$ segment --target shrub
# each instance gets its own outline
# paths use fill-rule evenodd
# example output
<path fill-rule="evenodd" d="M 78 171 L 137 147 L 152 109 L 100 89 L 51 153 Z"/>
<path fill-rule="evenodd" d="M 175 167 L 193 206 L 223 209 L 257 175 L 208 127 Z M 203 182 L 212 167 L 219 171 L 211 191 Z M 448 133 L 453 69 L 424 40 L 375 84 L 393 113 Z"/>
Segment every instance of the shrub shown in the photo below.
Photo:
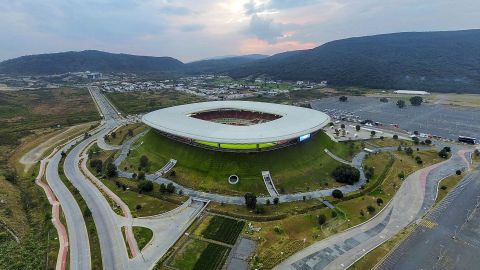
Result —
<path fill-rule="evenodd" d="M 438 155 L 442 158 L 448 158 L 448 153 L 445 149 L 441 149 L 443 150 L 439 151 Z"/>
<path fill-rule="evenodd" d="M 137 210 L 143 209 L 141 208 L 143 207 L 139 204 L 137 204 L 135 208 Z"/>
<path fill-rule="evenodd" d="M 338 215 L 336 211 L 332 210 L 331 213 L 331 217 L 334 218 L 338 216 L 336 215 Z"/>
<path fill-rule="evenodd" d="M 398 174 L 398 178 L 402 179 L 402 181 L 405 177 L 405 175 L 403 171 Z"/>
<path fill-rule="evenodd" d="M 143 180 L 138 183 L 138 188 L 140 192 L 149 192 L 153 190 L 153 183 L 151 181 Z"/>
<path fill-rule="evenodd" d="M 426 139 L 425 142 L 425 144 L 429 145 L 433 142 L 429 139 Z"/>
<path fill-rule="evenodd" d="M 270 200 L 268 199 L 267 198 L 266 203 L 267 206 L 271 204 Z"/>
<path fill-rule="evenodd" d="M 443 185 L 441 187 L 442 190 L 446 190 L 447 188 L 447 186 Z"/>
<path fill-rule="evenodd" d="M 398 140 L 398 135 L 396 133 L 394 136 L 393 134 L 393 139 Z"/>
<path fill-rule="evenodd" d="M 460 170 L 456 170 L 456 175 L 461 175 L 462 173 L 462 171 Z"/>
<path fill-rule="evenodd" d="M 103 164 L 102 160 L 94 159 L 92 160 L 90 160 L 90 167 L 94 169 L 97 173 L 100 173 L 101 172 L 103 168 Z"/>
<path fill-rule="evenodd" d="M 145 172 L 141 171 L 143 172 L 139 172 L 138 177 L 139 180 L 144 180 L 145 178 Z"/>
<path fill-rule="evenodd" d="M 405 106 L 405 101 L 401 100 L 398 100 L 396 104 L 399 108 L 404 108 Z"/>
<path fill-rule="evenodd" d="M 361 210 L 360 211 L 360 215 L 363 217 L 365 214 L 363 209 Z"/>
<path fill-rule="evenodd" d="M 369 166 L 365 166 L 364 170 L 365 172 L 365 176 L 369 181 L 374 175 L 374 168 Z"/>
<path fill-rule="evenodd" d="M 175 191 L 175 185 L 174 187 L 173 183 L 168 183 L 166 187 L 167 192 L 170 193 L 174 193 Z"/>
<path fill-rule="evenodd" d="M 165 193 L 167 191 L 166 186 L 164 183 L 161 183 L 160 186 L 160 191 L 161 193 Z"/>
<path fill-rule="evenodd" d="M 256 214 L 264 214 L 266 211 L 264 207 L 260 205 L 256 207 L 255 210 L 254 210 Z"/>
<path fill-rule="evenodd" d="M 339 96 L 339 101 L 342 102 L 346 102 L 348 99 L 349 98 L 345 96 L 341 96 L 340 98 Z"/>
<path fill-rule="evenodd" d="M 10 182 L 12 183 L 16 183 L 17 181 L 17 177 L 18 179 L 16 171 L 12 170 L 9 171 L 7 171 L 4 175 L 5 179 Z"/>
<path fill-rule="evenodd" d="M 360 131 L 361 127 L 360 125 L 356 125 L 356 127 L 355 125 L 356 131 Z"/>
<path fill-rule="evenodd" d="M 358 182 L 360 177 L 360 173 L 357 169 L 353 167 L 348 165 L 342 164 L 335 168 L 332 173 L 332 177 L 338 182 L 342 183 L 346 183 L 352 185 L 356 182 Z"/>
<path fill-rule="evenodd" d="M 144 168 L 148 166 L 149 162 L 149 160 L 147 156 L 143 155 L 140 158 L 140 167 L 143 167 Z"/>
<path fill-rule="evenodd" d="M 244 195 L 245 201 L 245 205 L 246 203 L 247 208 L 254 209 L 255 209 L 257 201 L 257 198 L 255 194 L 251 193 L 247 193 Z M 275 203 L 275 200 L 274 201 Z"/>
<path fill-rule="evenodd" d="M 336 189 L 332 191 L 332 196 L 335 198 L 340 199 L 344 197 L 342 196 L 344 196 L 342 191 L 338 189 Z"/>
<path fill-rule="evenodd" d="M 383 203 L 383 199 L 381 198 L 377 198 L 376 202 L 377 202 L 378 205 L 382 205 Z"/>
<path fill-rule="evenodd" d="M 273 199 L 273 202 L 276 206 L 279 202 L 279 199 L 280 198 L 276 197 Z"/>
<path fill-rule="evenodd" d="M 116 177 L 118 175 L 117 168 L 113 163 L 109 163 L 107 166 L 107 173 L 106 171 L 107 177 L 111 178 L 112 177 Z"/>
<path fill-rule="evenodd" d="M 371 214 L 375 212 L 376 211 L 375 207 L 374 207 L 370 205 L 367 206 L 367 211 Z"/>
<path fill-rule="evenodd" d="M 325 223 L 327 219 L 325 215 L 324 214 L 320 214 L 318 217 L 318 221 L 319 225 L 321 225 L 325 224 Z"/>
<path fill-rule="evenodd" d="M 420 106 L 423 102 L 423 98 L 419 96 L 413 96 L 415 97 L 411 97 L 410 100 L 411 105 L 416 106 Z"/>
<path fill-rule="evenodd" d="M 283 232 L 283 231 L 279 226 L 275 226 L 274 229 L 274 231 L 278 234 L 282 234 Z"/>

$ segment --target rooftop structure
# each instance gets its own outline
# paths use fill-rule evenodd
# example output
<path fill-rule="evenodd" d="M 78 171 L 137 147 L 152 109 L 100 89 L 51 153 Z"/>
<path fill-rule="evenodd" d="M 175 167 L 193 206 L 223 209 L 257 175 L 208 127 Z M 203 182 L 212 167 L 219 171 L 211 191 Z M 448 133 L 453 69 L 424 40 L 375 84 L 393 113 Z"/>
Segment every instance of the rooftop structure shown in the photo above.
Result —
<path fill-rule="evenodd" d="M 240 101 L 214 101 L 182 105 L 158 110 L 144 115 L 142 119 L 143 122 L 167 136 L 171 136 L 184 142 L 219 149 L 247 150 L 252 149 L 258 150 L 278 146 L 287 145 L 307 139 L 314 133 L 321 129 L 330 121 L 330 117 L 322 112 L 301 107 L 260 102 Z"/>
<path fill-rule="evenodd" d="M 405 90 L 397 90 L 393 92 L 397 94 L 414 95 L 429 95 L 430 93 L 425 91 L 421 91 Z"/>

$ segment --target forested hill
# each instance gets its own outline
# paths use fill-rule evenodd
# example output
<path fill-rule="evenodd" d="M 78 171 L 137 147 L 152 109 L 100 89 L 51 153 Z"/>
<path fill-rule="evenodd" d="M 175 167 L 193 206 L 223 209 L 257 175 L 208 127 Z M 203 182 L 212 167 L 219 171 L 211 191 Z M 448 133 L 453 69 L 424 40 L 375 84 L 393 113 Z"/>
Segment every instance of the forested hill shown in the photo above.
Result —
<path fill-rule="evenodd" d="M 327 43 L 314 49 L 280 54 L 230 69 L 229 74 L 235 77 L 240 77 L 266 75 L 279 79 L 290 80 L 308 80 L 319 81 L 326 80 L 332 85 L 358 86 L 380 88 L 407 89 L 416 89 L 442 91 L 480 92 L 480 30 L 408 33 L 399 33 L 344 39 Z"/>
<path fill-rule="evenodd" d="M 343 39 L 330 42 L 318 47 L 308 50 L 286 52 L 267 57 L 261 55 L 232 57 L 199 61 L 185 64 L 178 60 L 170 57 L 154 57 L 117 54 L 95 51 L 70 52 L 27 56 L 0 62 L 0 73 L 13 74 L 55 74 L 78 71 L 123 72 L 145 73 L 158 72 L 169 72 L 195 74 L 208 73 L 228 74 L 236 78 L 264 76 L 279 79 L 297 81 L 297 80 L 326 81 L 333 86 L 353 86 L 394 89 L 413 89 L 435 91 L 472 92 L 480 93 L 480 30 L 464 30 L 458 31 L 399 33 Z"/>
<path fill-rule="evenodd" d="M 158 57 L 140 56 L 124 54 L 116 54 L 99 51 L 88 50 L 77 52 L 67 52 L 26 56 L 21 57 L 5 61 L 0 63 L 0 73 L 15 74 L 58 74 L 70 72 L 85 71 L 112 72 L 160 72 L 176 70 L 183 68 L 183 63 L 176 59 L 169 57 Z"/>

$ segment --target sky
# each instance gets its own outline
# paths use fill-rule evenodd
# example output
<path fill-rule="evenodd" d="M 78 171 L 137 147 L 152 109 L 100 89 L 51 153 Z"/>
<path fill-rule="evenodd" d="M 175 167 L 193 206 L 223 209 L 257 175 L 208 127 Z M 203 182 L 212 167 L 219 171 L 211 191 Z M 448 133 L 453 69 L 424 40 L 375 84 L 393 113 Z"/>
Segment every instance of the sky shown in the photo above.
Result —
<path fill-rule="evenodd" d="M 333 40 L 357 36 L 410 31 L 431 31 L 473 29 L 480 29 L 480 1 L 476 0 L 287 0 L 226 0 L 222 1 L 202 0 L 13 0 L 0 0 L 0 61 L 24 55 L 93 49 L 117 53 L 158 56 L 170 56 L 185 62 L 226 55 L 261 54 L 273 54 L 286 51 L 312 48 Z"/>

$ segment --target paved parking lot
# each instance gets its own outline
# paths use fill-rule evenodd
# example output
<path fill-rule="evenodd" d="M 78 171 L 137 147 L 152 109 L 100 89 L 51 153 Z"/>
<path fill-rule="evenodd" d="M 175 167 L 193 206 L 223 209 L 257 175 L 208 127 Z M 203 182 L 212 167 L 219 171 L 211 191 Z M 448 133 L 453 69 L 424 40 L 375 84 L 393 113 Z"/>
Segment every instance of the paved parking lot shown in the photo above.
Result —
<path fill-rule="evenodd" d="M 407 103 L 406 107 L 401 109 L 396 106 L 396 100 L 390 99 L 388 103 L 379 102 L 379 98 L 350 96 L 347 102 L 339 102 L 337 97 L 328 98 L 317 100 L 312 102 L 312 108 L 323 111 L 328 110 L 334 110 L 343 112 L 350 115 L 354 118 L 363 120 L 368 119 L 380 122 L 386 125 L 395 124 L 399 124 L 401 129 L 412 131 L 417 130 L 417 131 L 455 140 L 460 135 L 480 138 L 480 109 L 429 104 L 423 104 L 417 107 L 412 106 Z"/>

